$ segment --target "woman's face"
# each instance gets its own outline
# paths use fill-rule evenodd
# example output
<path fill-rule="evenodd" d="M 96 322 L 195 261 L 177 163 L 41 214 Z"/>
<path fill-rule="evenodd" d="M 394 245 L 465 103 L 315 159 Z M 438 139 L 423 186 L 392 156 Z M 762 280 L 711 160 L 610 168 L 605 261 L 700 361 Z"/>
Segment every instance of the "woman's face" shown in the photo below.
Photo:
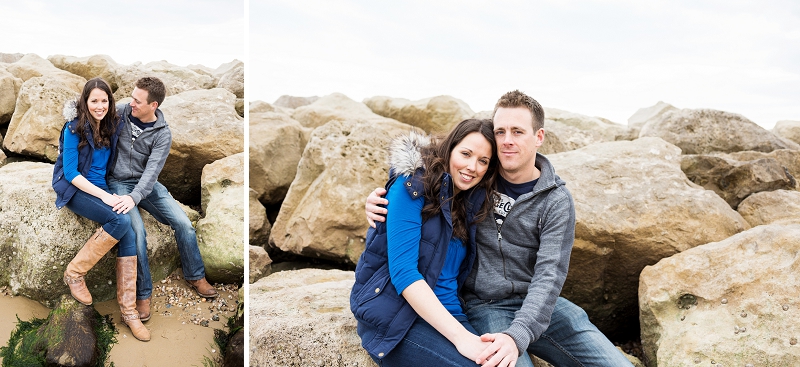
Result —
<path fill-rule="evenodd" d="M 455 145 L 454 149 L 450 152 L 449 171 L 452 177 L 456 193 L 462 190 L 466 190 L 478 184 L 486 173 L 493 153 L 490 142 L 479 132 L 472 132 Z"/>
<path fill-rule="evenodd" d="M 91 91 L 89 96 L 86 102 L 90 113 L 96 122 L 101 121 L 108 111 L 109 105 L 109 98 L 106 92 L 98 88 L 96 88 Z"/>

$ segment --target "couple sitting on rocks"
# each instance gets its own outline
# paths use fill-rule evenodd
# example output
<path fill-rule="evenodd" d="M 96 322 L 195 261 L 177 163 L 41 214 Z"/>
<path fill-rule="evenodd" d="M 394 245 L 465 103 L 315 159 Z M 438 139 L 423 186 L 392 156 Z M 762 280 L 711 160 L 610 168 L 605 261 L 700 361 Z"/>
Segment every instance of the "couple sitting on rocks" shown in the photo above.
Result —
<path fill-rule="evenodd" d="M 572 197 L 546 157 L 536 152 L 544 141 L 544 110 L 536 100 L 516 90 L 503 95 L 496 105 L 492 120 L 463 120 L 444 138 L 430 142 L 414 134 L 394 141 L 390 150 L 390 178 L 384 189 L 376 189 L 367 200 L 366 209 L 371 228 L 367 232 L 366 247 L 357 264 L 349 305 L 358 322 L 357 331 L 367 352 L 381 366 L 526 366 L 533 366 L 529 352 L 557 366 L 632 366 L 628 359 L 591 323 L 583 309 L 559 296 L 566 277 L 574 239 L 575 211 Z"/>
<path fill-rule="evenodd" d="M 147 244 L 143 221 L 137 207 L 149 211 L 158 222 L 170 225 L 174 230 L 184 276 L 190 286 L 201 296 L 209 298 L 217 297 L 218 293 L 205 279 L 205 272 L 194 229 L 189 219 L 164 186 L 156 181 L 168 156 L 172 142 L 171 133 L 162 113 L 158 108 L 162 104 L 166 94 L 166 88 L 158 78 L 145 77 L 136 81 L 131 103 L 115 106 L 114 97 L 108 83 L 101 78 L 95 78 L 88 81 L 77 101 L 69 101 L 64 109 L 65 124 L 59 139 L 59 153 L 54 168 L 52 185 L 57 195 L 56 205 L 59 209 L 65 206 L 75 213 L 102 224 L 68 265 L 64 273 L 64 280 L 76 300 L 86 305 L 92 305 L 92 297 L 84 281 L 84 276 L 114 245 L 118 244 L 116 268 L 117 297 L 123 319 L 138 340 L 150 341 L 150 333 L 142 323 L 150 319 L 150 298 L 152 294 L 152 283 L 147 255 Z"/>

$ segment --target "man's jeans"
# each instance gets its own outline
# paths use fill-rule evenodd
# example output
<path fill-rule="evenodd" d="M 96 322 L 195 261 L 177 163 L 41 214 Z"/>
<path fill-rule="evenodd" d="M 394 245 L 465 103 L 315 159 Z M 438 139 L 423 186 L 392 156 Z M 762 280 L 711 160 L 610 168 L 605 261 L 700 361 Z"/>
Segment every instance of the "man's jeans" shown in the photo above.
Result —
<path fill-rule="evenodd" d="M 138 208 L 146 210 L 158 221 L 171 227 L 174 231 L 181 262 L 184 278 L 188 280 L 196 280 L 205 277 L 204 266 L 197 243 L 195 230 L 186 214 L 161 183 L 156 182 L 150 194 L 139 202 Z M 129 214 L 131 219 L 131 225 L 136 235 L 136 246 L 138 259 L 137 270 L 137 300 L 148 299 L 152 293 L 152 280 L 148 260 L 146 234 L 142 218 L 138 210 L 130 210 Z M 108 184 L 111 191 L 121 196 L 129 194 L 138 182 L 138 180 L 133 179 L 124 181 L 109 180 Z"/>
<path fill-rule="evenodd" d="M 533 343 L 528 347 L 527 352 L 531 353 L 555 366 L 564 367 L 583 367 L 632 366 L 625 356 L 590 322 L 586 313 L 578 306 L 559 296 L 555 306 L 548 329 Z M 521 308 L 524 299 L 507 299 L 503 300 L 474 300 L 467 302 L 465 310 L 470 322 L 479 334 L 501 332 L 507 329 L 514 319 L 515 312 Z M 523 353 L 515 366 L 520 367 L 532 367 L 533 365 L 527 353 Z"/>

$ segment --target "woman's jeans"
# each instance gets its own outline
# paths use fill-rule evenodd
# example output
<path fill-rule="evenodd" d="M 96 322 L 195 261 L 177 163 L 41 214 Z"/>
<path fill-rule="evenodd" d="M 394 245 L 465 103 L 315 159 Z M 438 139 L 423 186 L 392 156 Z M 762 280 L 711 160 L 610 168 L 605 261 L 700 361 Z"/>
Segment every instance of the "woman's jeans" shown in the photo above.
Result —
<path fill-rule="evenodd" d="M 199 249 L 195 229 L 185 212 L 162 184 L 156 182 L 151 192 L 139 202 L 137 207 L 129 212 L 132 226 L 135 236 L 137 259 L 137 300 L 149 299 L 152 294 L 152 278 L 148 261 L 146 233 L 142 217 L 138 209 L 143 209 L 150 213 L 160 223 L 168 225 L 173 229 L 179 253 L 183 275 L 186 280 L 197 280 L 205 277 L 204 264 Z M 111 179 L 108 183 L 110 190 L 117 195 L 127 195 L 132 192 L 138 182 L 138 178 L 120 181 Z"/>
<path fill-rule="evenodd" d="M 117 257 L 136 256 L 135 235 L 131 226 L 131 221 L 128 214 L 118 214 L 109 206 L 100 199 L 82 191 L 78 190 L 65 206 L 76 214 L 84 217 L 101 224 L 106 233 L 118 241 L 118 248 Z"/>
<path fill-rule="evenodd" d="M 410 330 L 395 348 L 380 360 L 370 355 L 379 366 L 389 367 L 400 366 L 436 366 L 451 367 L 460 366 L 477 367 L 476 363 L 460 354 L 454 345 L 429 324 L 418 316 Z M 478 335 L 466 319 L 462 317 L 457 319 L 467 330 Z"/>
<path fill-rule="evenodd" d="M 625 356 L 590 322 L 587 315 L 583 309 L 562 297 L 558 297 L 548 328 L 526 351 L 556 366 L 563 367 L 586 367 L 590 366 L 603 367 L 612 366 L 617 367 L 632 366 Z M 521 307 L 524 299 L 487 300 L 472 300 L 466 303 L 465 310 L 470 322 L 480 334 L 502 332 L 508 328 L 514 319 L 515 314 Z M 517 361 L 516 367 L 532 367 L 533 365 L 527 353 L 523 353 Z"/>

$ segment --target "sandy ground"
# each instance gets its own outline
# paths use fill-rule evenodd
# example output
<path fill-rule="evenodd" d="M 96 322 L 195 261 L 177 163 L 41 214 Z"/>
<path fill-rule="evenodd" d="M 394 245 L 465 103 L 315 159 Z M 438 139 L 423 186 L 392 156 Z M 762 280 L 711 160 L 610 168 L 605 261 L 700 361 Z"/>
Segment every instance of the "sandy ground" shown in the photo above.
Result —
<path fill-rule="evenodd" d="M 209 302 L 199 297 L 186 284 L 178 270 L 162 282 L 155 284 L 152 302 L 151 319 L 144 324 L 151 331 L 151 339 L 148 343 L 139 341 L 132 336 L 128 327 L 121 322 L 119 307 L 115 299 L 93 304 L 102 315 L 111 315 L 118 332 L 117 336 L 118 342 L 112 348 L 110 359 L 116 367 L 141 366 L 155 367 L 160 366 L 203 366 L 204 356 L 215 360 L 220 353 L 213 339 L 215 329 L 224 329 L 228 318 L 234 315 L 238 298 L 238 290 L 236 286 L 215 285 L 221 296 Z M 47 316 L 50 310 L 37 302 L 21 297 L 13 297 L 4 293 L 0 298 L 0 345 L 6 346 L 11 333 L 16 326 L 16 315 L 23 320 L 28 320 L 34 317 L 43 318 Z"/>

